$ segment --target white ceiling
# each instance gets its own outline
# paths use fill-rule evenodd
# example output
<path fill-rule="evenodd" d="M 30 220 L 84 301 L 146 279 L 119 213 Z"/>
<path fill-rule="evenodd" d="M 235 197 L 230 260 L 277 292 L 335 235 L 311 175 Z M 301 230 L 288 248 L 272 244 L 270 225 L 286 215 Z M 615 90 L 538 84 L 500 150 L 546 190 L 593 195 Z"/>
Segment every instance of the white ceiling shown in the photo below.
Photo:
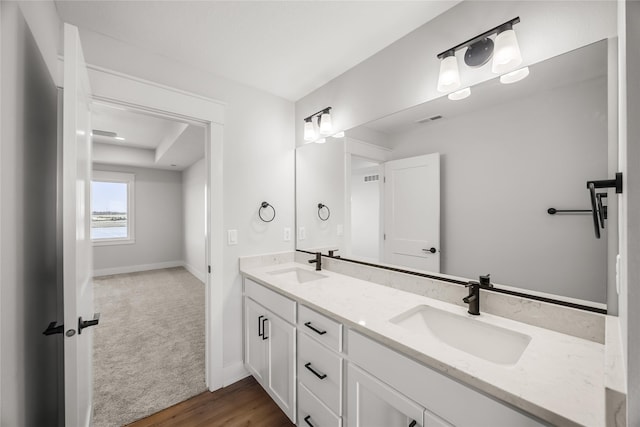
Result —
<path fill-rule="evenodd" d="M 240 83 L 255 87 L 293 101 L 300 99 L 458 3 L 454 0 L 432 1 L 68 1 L 56 0 L 59 15 L 63 21 L 153 52 Z"/>
<path fill-rule="evenodd" d="M 156 116 L 100 103 L 94 103 L 92 107 L 92 129 L 115 133 L 125 140 L 119 140 L 113 137 L 93 135 L 94 148 L 92 160 L 96 163 L 124 165 L 151 168 L 178 170 L 184 170 L 200 159 L 204 157 L 205 132 L 203 127 L 188 124 L 180 121 Z"/>

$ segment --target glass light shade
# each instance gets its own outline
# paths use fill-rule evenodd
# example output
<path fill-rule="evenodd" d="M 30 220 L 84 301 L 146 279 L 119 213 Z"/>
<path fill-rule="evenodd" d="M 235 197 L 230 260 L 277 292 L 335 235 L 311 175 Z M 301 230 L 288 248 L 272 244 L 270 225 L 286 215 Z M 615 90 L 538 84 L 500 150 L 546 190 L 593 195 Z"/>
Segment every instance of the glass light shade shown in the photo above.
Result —
<path fill-rule="evenodd" d="M 492 65 L 492 70 L 494 73 L 501 74 L 509 71 L 517 67 L 522 62 L 522 58 L 515 32 L 512 28 L 499 33 L 496 37 L 495 41 L 494 54 Z"/>
<path fill-rule="evenodd" d="M 324 136 L 326 136 L 331 135 L 333 131 L 332 129 L 332 125 L 331 116 L 329 112 L 324 112 L 320 117 L 319 123 L 320 127 L 320 134 Z"/>
<path fill-rule="evenodd" d="M 467 98 L 471 93 L 470 87 L 466 87 L 458 91 L 450 93 L 447 97 L 451 100 L 461 100 Z"/>
<path fill-rule="evenodd" d="M 304 140 L 306 141 L 310 141 L 314 139 L 315 139 L 316 135 L 313 123 L 312 121 L 305 121 L 304 130 Z"/>
<path fill-rule="evenodd" d="M 509 84 L 517 82 L 525 78 L 529 75 L 529 70 L 528 66 L 500 76 L 500 82 L 504 84 Z"/>
<path fill-rule="evenodd" d="M 457 59 L 455 55 L 445 57 L 441 61 L 440 68 L 440 72 L 438 80 L 438 86 L 437 88 L 439 92 L 447 92 L 455 90 L 460 87 L 460 80 Z"/>
<path fill-rule="evenodd" d="M 319 144 L 323 144 L 326 143 L 326 138 L 320 138 L 316 140 L 315 143 Z"/>

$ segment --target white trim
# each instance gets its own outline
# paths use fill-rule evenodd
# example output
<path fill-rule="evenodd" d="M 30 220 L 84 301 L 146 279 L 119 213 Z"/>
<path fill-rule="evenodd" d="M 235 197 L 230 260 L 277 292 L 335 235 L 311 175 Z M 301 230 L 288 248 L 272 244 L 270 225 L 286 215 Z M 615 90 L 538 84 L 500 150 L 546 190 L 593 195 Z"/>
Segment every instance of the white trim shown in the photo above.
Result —
<path fill-rule="evenodd" d="M 161 269 L 179 267 L 184 267 L 184 261 L 180 260 L 181 261 L 171 261 L 158 263 L 138 265 L 125 266 L 112 268 L 100 269 L 95 269 L 93 272 L 93 277 L 97 277 L 117 274 L 121 274 L 139 272 Z"/>
<path fill-rule="evenodd" d="M 224 377 L 223 386 L 225 387 L 230 385 L 251 375 L 249 371 L 245 367 L 243 361 L 240 361 L 224 368 Z"/>
<path fill-rule="evenodd" d="M 183 267 L 191 274 L 194 276 L 203 283 L 206 282 L 206 274 L 205 274 L 192 266 L 190 264 L 184 263 Z"/>

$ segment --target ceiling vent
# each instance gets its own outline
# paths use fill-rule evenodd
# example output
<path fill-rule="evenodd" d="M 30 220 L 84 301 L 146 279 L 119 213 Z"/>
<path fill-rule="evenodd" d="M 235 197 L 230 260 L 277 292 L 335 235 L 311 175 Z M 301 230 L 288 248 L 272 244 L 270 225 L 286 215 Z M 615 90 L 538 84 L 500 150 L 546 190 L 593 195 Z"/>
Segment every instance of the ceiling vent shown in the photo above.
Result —
<path fill-rule="evenodd" d="M 415 121 L 415 123 L 423 124 L 428 122 L 438 120 L 443 118 L 444 117 L 440 115 L 436 115 L 436 116 L 420 119 Z"/>

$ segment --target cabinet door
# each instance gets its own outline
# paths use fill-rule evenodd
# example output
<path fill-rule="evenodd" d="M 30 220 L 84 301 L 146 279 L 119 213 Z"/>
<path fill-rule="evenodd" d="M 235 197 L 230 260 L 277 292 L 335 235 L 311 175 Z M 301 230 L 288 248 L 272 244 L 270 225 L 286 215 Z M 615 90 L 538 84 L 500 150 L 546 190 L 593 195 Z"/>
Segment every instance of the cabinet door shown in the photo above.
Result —
<path fill-rule="evenodd" d="M 395 390 L 351 364 L 348 365 L 348 423 L 349 427 L 423 427 L 423 420 L 424 408 L 399 393 Z"/>
<path fill-rule="evenodd" d="M 268 387 L 274 400 L 291 420 L 295 422 L 295 377 L 296 341 L 295 327 L 269 312 L 267 312 L 268 318 L 265 325 L 265 334 L 267 349 L 268 377 Z"/>
<path fill-rule="evenodd" d="M 256 378 L 260 383 L 265 384 L 267 368 L 266 340 L 263 339 L 263 327 L 266 327 L 266 310 L 250 299 L 245 297 L 245 364 L 247 368 Z"/>

